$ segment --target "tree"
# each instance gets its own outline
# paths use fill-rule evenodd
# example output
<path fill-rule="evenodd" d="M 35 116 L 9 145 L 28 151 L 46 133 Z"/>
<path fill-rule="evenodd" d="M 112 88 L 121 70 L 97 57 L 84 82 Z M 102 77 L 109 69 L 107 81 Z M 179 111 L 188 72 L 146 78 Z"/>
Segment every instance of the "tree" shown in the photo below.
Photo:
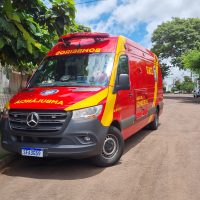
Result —
<path fill-rule="evenodd" d="M 180 80 L 176 80 L 175 82 L 175 86 L 176 90 L 180 90 L 181 88 L 181 84 Z"/>
<path fill-rule="evenodd" d="M 70 32 L 74 32 L 87 29 L 89 32 L 90 29 L 81 25 L 75 24 L 75 8 L 73 0 L 50 0 L 51 8 L 49 8 L 40 0 L 2 0 L 0 3 L 0 61 L 2 66 L 6 67 L 11 66 L 16 70 L 21 72 L 24 71 L 28 71 L 36 66 L 41 60 L 47 51 L 56 43 L 58 38 L 62 35 Z"/>
<path fill-rule="evenodd" d="M 189 50 L 193 50 L 197 49 L 200 44 L 200 19 L 198 18 L 192 18 L 186 19 L 174 18 L 170 21 L 165 22 L 158 26 L 156 30 L 154 31 L 151 39 L 153 44 L 152 51 L 156 53 L 161 61 L 161 65 L 166 59 L 171 63 L 167 65 L 168 70 L 171 66 L 175 66 L 181 69 L 185 68 L 184 67 L 182 61 L 181 56 Z"/>
<path fill-rule="evenodd" d="M 166 63 L 162 62 L 160 62 L 160 65 L 163 78 L 167 76 L 168 74 L 169 76 L 170 71 L 168 65 Z"/>
<path fill-rule="evenodd" d="M 73 33 L 76 32 L 91 32 L 91 28 L 89 27 L 87 27 L 81 24 L 75 24 L 75 26 L 71 26 L 69 32 Z"/>
<path fill-rule="evenodd" d="M 181 81 L 179 80 L 174 80 L 174 82 L 173 86 L 171 90 L 172 90 L 172 92 L 176 91 L 180 91 L 181 89 Z"/>
<path fill-rule="evenodd" d="M 180 90 L 181 88 L 182 91 L 186 91 L 187 93 L 191 93 L 195 86 L 195 84 L 189 76 L 184 76 L 184 80 L 181 84 Z"/>
<path fill-rule="evenodd" d="M 183 81 L 177 80 L 175 81 L 172 89 L 172 92 L 176 91 L 180 91 L 184 92 L 191 93 L 195 86 L 195 84 L 189 76 L 184 76 L 184 80 Z"/>
<path fill-rule="evenodd" d="M 200 51 L 198 50 L 191 50 L 189 51 L 185 54 L 182 56 L 182 61 L 184 65 L 184 67 L 189 69 L 194 72 L 194 73 L 199 75 L 199 79 L 200 77 Z"/>

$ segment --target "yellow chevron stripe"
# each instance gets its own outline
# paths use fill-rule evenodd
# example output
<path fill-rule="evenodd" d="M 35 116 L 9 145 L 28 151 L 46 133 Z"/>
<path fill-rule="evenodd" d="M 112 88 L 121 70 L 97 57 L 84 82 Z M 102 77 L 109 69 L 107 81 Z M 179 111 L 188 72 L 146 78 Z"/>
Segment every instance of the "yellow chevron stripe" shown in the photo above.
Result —
<path fill-rule="evenodd" d="M 10 109 L 10 105 L 8 101 L 5 105 L 5 108 L 9 110 Z"/>
<path fill-rule="evenodd" d="M 125 37 L 121 36 L 119 36 L 114 63 L 112 72 L 109 85 L 108 88 L 105 89 L 94 95 L 87 98 L 68 107 L 63 110 L 66 110 L 67 111 L 79 109 L 83 108 L 97 105 L 100 102 L 107 97 L 106 103 L 103 115 L 101 121 L 102 125 L 104 126 L 108 126 L 112 123 L 114 110 L 116 98 L 116 94 L 113 94 L 113 88 L 115 84 L 115 80 L 117 71 L 119 56 L 125 52 L 125 48 L 124 46 L 126 41 Z"/>
<path fill-rule="evenodd" d="M 113 120 L 113 116 L 116 99 L 117 94 L 113 94 L 113 88 L 115 84 L 115 80 L 116 76 L 118 63 L 119 57 L 119 56 L 125 52 L 125 46 L 126 38 L 122 36 L 119 36 L 118 41 L 116 52 L 112 74 L 110 79 L 108 95 L 106 103 L 104 112 L 102 117 L 101 122 L 103 126 L 110 126 Z"/>
<path fill-rule="evenodd" d="M 154 65 L 156 69 L 156 71 L 157 81 L 155 81 L 154 92 L 154 97 L 152 105 L 152 108 L 156 106 L 156 104 L 158 93 L 158 60 L 155 54 L 154 56 Z M 148 122 L 150 123 L 153 119 L 154 115 L 151 115 L 149 118 Z"/>
<path fill-rule="evenodd" d="M 88 107 L 94 106 L 98 104 L 100 102 L 107 97 L 108 93 L 108 88 L 105 88 L 105 89 L 101 91 L 96 94 L 91 96 L 76 103 L 64 109 L 66 111 L 75 110 Z"/>

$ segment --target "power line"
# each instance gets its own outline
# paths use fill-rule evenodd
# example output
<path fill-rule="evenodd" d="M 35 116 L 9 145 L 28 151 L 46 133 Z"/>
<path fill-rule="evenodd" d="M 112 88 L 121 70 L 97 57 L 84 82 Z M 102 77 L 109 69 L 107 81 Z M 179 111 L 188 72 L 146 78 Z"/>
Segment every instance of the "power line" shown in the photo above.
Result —
<path fill-rule="evenodd" d="M 85 4 L 92 3 L 100 1 L 107 1 L 105 0 L 90 0 L 92 1 L 81 2 L 75 3 L 75 5 L 80 4 Z"/>

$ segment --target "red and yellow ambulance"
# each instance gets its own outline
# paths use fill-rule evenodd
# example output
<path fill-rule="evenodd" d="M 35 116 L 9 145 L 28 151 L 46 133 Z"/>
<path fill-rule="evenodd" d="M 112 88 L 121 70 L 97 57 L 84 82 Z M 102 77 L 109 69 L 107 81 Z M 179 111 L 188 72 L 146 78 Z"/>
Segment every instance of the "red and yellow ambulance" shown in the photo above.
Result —
<path fill-rule="evenodd" d="M 108 166 L 112 165 L 118 161 L 123 153 L 124 141 L 139 130 L 146 126 L 154 130 L 158 128 L 159 116 L 162 112 L 163 108 L 163 100 L 162 77 L 158 59 L 155 54 L 136 43 L 122 36 L 111 36 L 106 33 L 75 33 L 62 36 L 54 47 L 49 52 L 28 83 L 26 88 L 16 94 L 4 108 L 2 128 L 3 128 L 2 139 L 2 145 L 6 150 L 18 153 L 25 156 L 49 157 L 58 156 L 76 158 L 80 158 L 91 157 L 94 163 L 99 166 Z"/>

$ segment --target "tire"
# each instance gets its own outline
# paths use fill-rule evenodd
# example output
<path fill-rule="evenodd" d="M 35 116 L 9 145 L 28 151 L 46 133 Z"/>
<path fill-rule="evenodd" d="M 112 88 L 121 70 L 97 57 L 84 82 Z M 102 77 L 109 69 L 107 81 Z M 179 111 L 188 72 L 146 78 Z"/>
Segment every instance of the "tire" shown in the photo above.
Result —
<path fill-rule="evenodd" d="M 124 141 L 120 131 L 115 127 L 111 126 L 107 134 L 103 144 L 101 154 L 98 155 L 92 158 L 92 160 L 93 164 L 99 167 L 106 167 L 111 166 L 118 162 L 121 157 L 123 153 L 124 145 Z"/>
<path fill-rule="evenodd" d="M 157 130 L 158 129 L 159 121 L 159 115 L 158 110 L 157 108 L 155 115 L 154 114 L 154 119 L 148 126 L 149 129 L 152 130 Z"/>

